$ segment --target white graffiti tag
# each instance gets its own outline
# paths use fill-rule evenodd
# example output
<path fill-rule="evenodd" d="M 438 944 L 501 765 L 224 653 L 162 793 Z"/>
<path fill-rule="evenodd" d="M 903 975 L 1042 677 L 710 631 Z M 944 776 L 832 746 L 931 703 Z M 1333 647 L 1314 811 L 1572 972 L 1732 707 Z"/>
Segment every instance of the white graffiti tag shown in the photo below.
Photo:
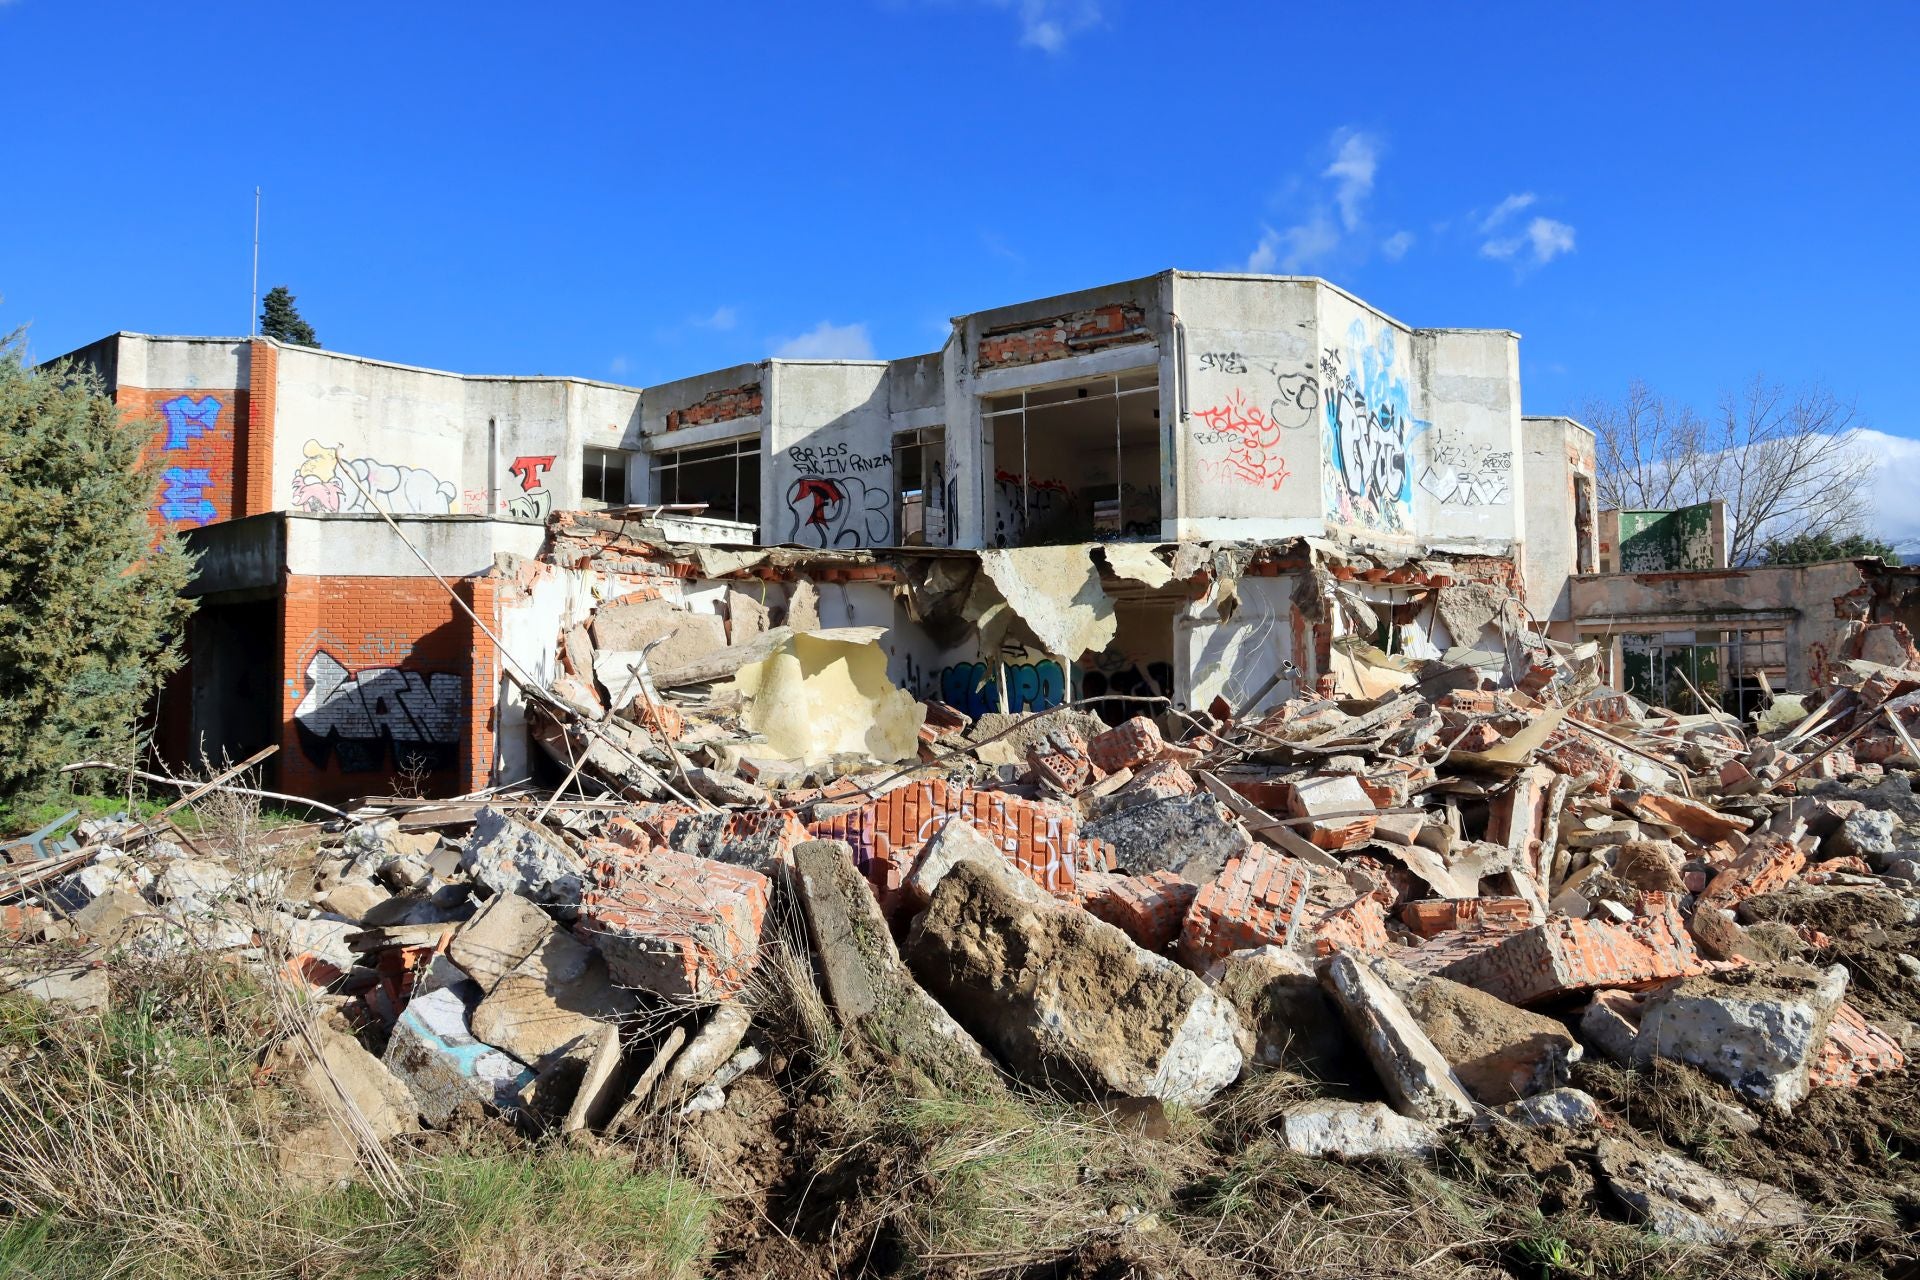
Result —
<path fill-rule="evenodd" d="M 305 751 L 316 765 L 324 768 L 330 755 L 337 758 L 342 772 L 374 772 L 384 768 L 390 756 L 396 768 L 416 761 L 432 770 L 456 765 L 465 705 L 464 679 L 455 673 L 429 673 L 393 667 L 369 668 L 354 674 L 329 653 L 320 650 L 309 662 L 305 671 L 308 687 L 293 715 Z"/>

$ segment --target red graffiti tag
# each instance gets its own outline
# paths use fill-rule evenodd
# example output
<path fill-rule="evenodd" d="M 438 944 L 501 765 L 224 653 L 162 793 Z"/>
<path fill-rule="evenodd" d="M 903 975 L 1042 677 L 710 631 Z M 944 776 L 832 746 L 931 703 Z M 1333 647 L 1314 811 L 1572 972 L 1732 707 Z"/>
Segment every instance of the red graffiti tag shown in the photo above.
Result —
<path fill-rule="evenodd" d="M 805 477 L 797 482 L 792 499 L 793 504 L 797 506 L 805 500 L 811 500 L 812 506 L 805 516 L 805 525 L 826 527 L 830 522 L 830 507 L 836 508 L 845 501 L 845 495 L 840 485 L 834 480 L 816 477 Z"/>
<path fill-rule="evenodd" d="M 1291 473 L 1279 451 L 1282 429 L 1264 410 L 1248 401 L 1244 391 L 1236 388 L 1225 403 L 1201 410 L 1197 415 L 1205 429 L 1195 433 L 1195 442 L 1200 445 L 1226 444 L 1229 451 L 1224 458 L 1202 460 L 1203 469 L 1212 474 L 1278 490 Z"/>
<path fill-rule="evenodd" d="M 508 468 L 520 481 L 523 492 L 531 492 L 542 485 L 544 473 L 554 465 L 555 455 L 529 455 L 515 458 Z"/>

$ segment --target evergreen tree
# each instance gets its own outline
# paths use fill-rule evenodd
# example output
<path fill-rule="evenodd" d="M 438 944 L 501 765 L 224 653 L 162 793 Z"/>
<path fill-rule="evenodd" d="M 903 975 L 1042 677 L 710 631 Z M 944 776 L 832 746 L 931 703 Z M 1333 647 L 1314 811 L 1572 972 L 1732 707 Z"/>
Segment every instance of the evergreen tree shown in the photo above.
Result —
<path fill-rule="evenodd" d="M 1891 544 L 1865 535 L 1853 534 L 1835 537 L 1830 531 L 1769 540 L 1763 548 L 1764 563 L 1772 565 L 1801 564 L 1875 556 L 1892 565 L 1900 565 L 1900 558 Z"/>
<path fill-rule="evenodd" d="M 295 304 L 295 298 L 285 285 L 272 287 L 264 299 L 261 320 L 262 335 L 292 344 L 318 348 L 322 345 L 313 329 L 299 314 Z"/>
<path fill-rule="evenodd" d="M 157 424 L 124 417 L 91 375 L 70 367 L 29 368 L 19 333 L 0 339 L 0 796 L 26 795 L 53 782 L 59 765 L 87 758 L 133 759 L 142 713 L 166 676 L 180 665 L 179 637 L 191 604 L 182 597 L 192 560 L 176 536 L 157 537 L 150 519 L 164 457 L 142 458 Z"/>

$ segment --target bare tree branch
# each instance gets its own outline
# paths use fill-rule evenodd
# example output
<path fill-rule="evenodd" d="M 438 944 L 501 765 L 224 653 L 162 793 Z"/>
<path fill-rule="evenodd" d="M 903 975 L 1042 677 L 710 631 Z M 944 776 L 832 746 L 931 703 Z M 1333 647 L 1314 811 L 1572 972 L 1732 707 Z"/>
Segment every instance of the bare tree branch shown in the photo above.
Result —
<path fill-rule="evenodd" d="M 1860 437 L 1863 426 L 1854 407 L 1820 386 L 1791 390 L 1757 377 L 1742 390 L 1724 395 L 1712 420 L 1704 419 L 1688 406 L 1673 404 L 1636 379 L 1621 401 L 1588 401 L 1584 418 L 1598 435 L 1598 489 L 1603 505 L 1625 510 L 1663 510 L 1719 498 L 1725 501 L 1730 532 L 1729 562 L 1738 566 L 1757 563 L 1768 540 L 1820 533 L 1838 538 L 1861 531 L 1870 511 L 1868 480 L 1876 464 Z"/>

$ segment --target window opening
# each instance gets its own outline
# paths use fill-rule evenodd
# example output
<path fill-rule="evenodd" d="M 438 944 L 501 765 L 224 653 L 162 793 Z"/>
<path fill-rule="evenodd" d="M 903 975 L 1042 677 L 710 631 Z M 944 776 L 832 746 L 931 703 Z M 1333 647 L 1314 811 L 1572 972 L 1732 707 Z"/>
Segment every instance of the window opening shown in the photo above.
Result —
<path fill-rule="evenodd" d="M 659 503 L 671 505 L 705 504 L 705 517 L 758 525 L 760 516 L 760 449 L 758 437 L 748 436 L 712 444 L 664 450 L 652 454 L 653 490 Z"/>
<path fill-rule="evenodd" d="M 611 507 L 627 505 L 627 455 L 620 451 L 589 447 L 585 451 L 582 470 L 582 501 Z"/>
<path fill-rule="evenodd" d="M 1150 368 L 1025 389 L 983 399 L 982 416 L 993 438 L 994 480 L 990 526 L 993 545 L 1038 545 L 1132 538 L 1157 539 L 1161 531 L 1159 393 L 1157 369 Z"/>
<path fill-rule="evenodd" d="M 945 427 L 941 426 L 896 432 L 892 439 L 893 465 L 896 487 L 894 526 L 897 544 L 945 546 L 950 544 L 946 482 Z"/>

